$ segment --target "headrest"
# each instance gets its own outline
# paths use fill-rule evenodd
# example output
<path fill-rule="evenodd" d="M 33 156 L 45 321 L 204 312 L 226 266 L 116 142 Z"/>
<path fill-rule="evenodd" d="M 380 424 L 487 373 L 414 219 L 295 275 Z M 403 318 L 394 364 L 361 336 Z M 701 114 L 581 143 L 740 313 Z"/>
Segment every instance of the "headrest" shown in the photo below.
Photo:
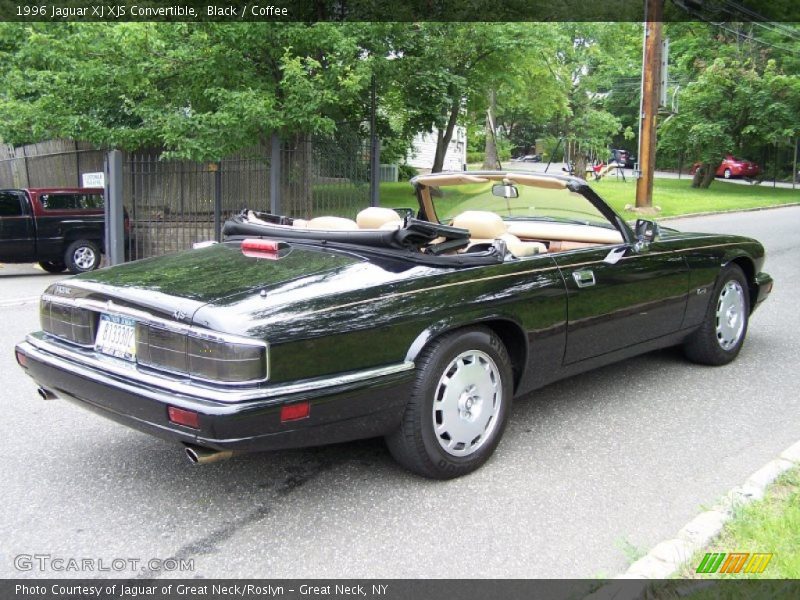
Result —
<path fill-rule="evenodd" d="M 355 221 L 345 218 L 333 216 L 322 216 L 311 219 L 307 222 L 306 227 L 307 229 L 316 230 L 355 230 L 359 228 Z"/>
<path fill-rule="evenodd" d="M 377 229 L 388 223 L 400 222 L 401 218 L 397 212 L 391 209 L 383 207 L 368 207 L 358 213 L 356 220 L 357 226 L 362 229 Z"/>
<path fill-rule="evenodd" d="M 506 232 L 507 226 L 499 215 L 486 211 L 465 211 L 456 216 L 452 222 L 452 226 L 469 230 L 471 237 L 490 240 L 499 238 Z"/>

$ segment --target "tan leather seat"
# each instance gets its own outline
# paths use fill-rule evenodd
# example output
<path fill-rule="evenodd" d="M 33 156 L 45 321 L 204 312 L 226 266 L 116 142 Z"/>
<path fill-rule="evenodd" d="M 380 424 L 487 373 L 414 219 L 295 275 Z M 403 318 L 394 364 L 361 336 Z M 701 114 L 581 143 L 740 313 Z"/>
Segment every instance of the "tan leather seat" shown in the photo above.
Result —
<path fill-rule="evenodd" d="M 361 229 L 388 229 L 399 228 L 402 224 L 402 220 L 398 213 L 392 209 L 381 207 L 368 207 L 359 212 L 356 218 L 357 226 Z"/>
<path fill-rule="evenodd" d="M 456 216 L 452 222 L 453 226 L 466 229 L 470 232 L 470 245 L 491 243 L 498 238 L 506 243 L 507 250 L 515 257 L 525 257 L 547 252 L 546 246 L 538 242 L 524 242 L 514 235 L 509 233 L 507 225 L 498 214 L 486 211 L 466 211 Z"/>
<path fill-rule="evenodd" d="M 351 219 L 333 216 L 320 216 L 307 221 L 306 228 L 312 230 L 357 230 L 358 226 L 356 222 Z"/>

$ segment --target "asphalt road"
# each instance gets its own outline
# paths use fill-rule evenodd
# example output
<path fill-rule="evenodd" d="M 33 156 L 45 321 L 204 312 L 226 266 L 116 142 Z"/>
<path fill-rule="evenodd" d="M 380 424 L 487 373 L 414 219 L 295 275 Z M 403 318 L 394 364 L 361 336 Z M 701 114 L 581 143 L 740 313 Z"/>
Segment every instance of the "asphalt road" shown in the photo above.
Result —
<path fill-rule="evenodd" d="M 755 314 L 745 347 L 736 363 L 719 369 L 690 365 L 677 350 L 660 351 L 552 385 L 516 403 L 504 440 L 493 459 L 476 474 L 446 483 L 421 480 L 396 466 L 379 440 L 316 449 L 245 456 L 202 467 L 190 466 L 178 447 L 124 428 L 64 402 L 39 400 L 32 382 L 15 365 L 11 345 L 37 326 L 37 304 L 30 299 L 56 278 L 19 265 L 0 268 L 0 373 L 1 484 L 0 577 L 66 576 L 409 577 L 588 577 L 613 575 L 625 569 L 636 554 L 675 534 L 688 520 L 800 437 L 800 400 L 796 378 L 800 345 L 797 299 L 800 295 L 800 207 L 673 221 L 672 226 L 694 230 L 737 232 L 759 238 L 768 248 L 767 270 L 777 281 L 772 298 Z M 45 554 L 53 558 L 102 559 L 107 568 L 115 558 L 151 559 L 175 556 L 194 561 L 194 571 L 157 573 L 137 569 L 96 573 L 15 570 L 14 557 L 21 554 Z"/>

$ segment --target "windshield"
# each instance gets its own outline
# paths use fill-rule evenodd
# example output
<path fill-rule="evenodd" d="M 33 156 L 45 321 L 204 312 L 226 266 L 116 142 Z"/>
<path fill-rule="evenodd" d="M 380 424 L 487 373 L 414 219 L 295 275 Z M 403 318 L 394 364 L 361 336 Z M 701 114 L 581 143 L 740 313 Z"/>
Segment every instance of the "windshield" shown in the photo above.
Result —
<path fill-rule="evenodd" d="M 505 220 L 533 220 L 556 221 L 601 226 L 612 228 L 607 218 L 584 197 L 567 189 L 553 189 L 527 185 L 516 185 L 519 195 L 515 198 L 502 198 L 492 194 L 492 186 L 497 181 L 489 181 L 484 183 L 473 183 L 431 187 L 431 200 L 441 223 L 448 224 L 460 213 L 470 210 L 488 211 L 498 214 Z"/>

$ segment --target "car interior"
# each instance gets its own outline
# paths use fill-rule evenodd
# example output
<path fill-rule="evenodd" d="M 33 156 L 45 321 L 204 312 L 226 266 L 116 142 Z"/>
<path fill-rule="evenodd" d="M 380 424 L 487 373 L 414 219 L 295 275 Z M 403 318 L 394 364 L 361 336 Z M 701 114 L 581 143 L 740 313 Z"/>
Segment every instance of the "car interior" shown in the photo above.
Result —
<path fill-rule="evenodd" d="M 565 179 L 529 174 L 481 174 L 455 173 L 420 176 L 416 179 L 421 207 L 418 218 L 401 217 L 403 211 L 384 207 L 369 207 L 362 210 L 352 219 L 339 216 L 320 216 L 309 219 L 292 218 L 245 210 L 237 219 L 239 227 L 226 226 L 226 235 L 256 233 L 293 239 L 324 240 L 378 247 L 413 248 L 421 252 L 439 256 L 484 252 L 500 247 L 508 260 L 597 246 L 619 244 L 624 241 L 620 232 L 583 196 L 568 189 Z M 243 224 L 257 229 L 242 229 Z"/>

